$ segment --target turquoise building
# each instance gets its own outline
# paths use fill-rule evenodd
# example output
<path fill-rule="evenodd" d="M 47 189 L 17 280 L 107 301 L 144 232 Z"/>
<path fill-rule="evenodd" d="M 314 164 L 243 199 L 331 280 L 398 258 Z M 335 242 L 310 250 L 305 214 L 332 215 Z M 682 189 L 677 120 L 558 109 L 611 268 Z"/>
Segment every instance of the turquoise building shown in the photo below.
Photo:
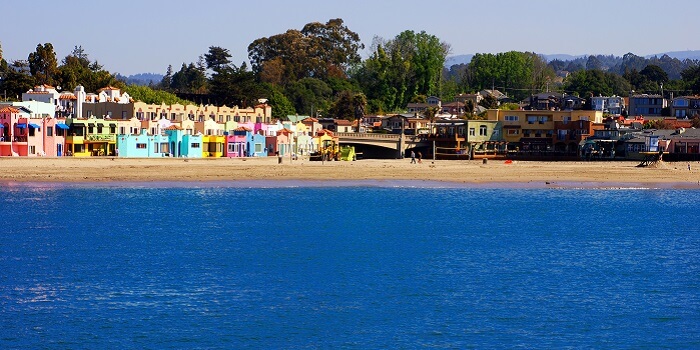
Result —
<path fill-rule="evenodd" d="M 201 134 L 195 135 L 188 134 L 179 126 L 173 125 L 165 129 L 168 146 L 168 155 L 172 157 L 202 158 L 203 154 L 203 138 Z"/>
<path fill-rule="evenodd" d="M 118 155 L 121 157 L 141 157 L 145 158 L 162 157 L 169 155 L 169 148 L 168 136 L 159 134 L 155 135 L 149 135 L 146 129 L 141 129 L 141 133 L 136 135 L 130 134 L 118 135 L 117 140 L 117 145 Z"/>

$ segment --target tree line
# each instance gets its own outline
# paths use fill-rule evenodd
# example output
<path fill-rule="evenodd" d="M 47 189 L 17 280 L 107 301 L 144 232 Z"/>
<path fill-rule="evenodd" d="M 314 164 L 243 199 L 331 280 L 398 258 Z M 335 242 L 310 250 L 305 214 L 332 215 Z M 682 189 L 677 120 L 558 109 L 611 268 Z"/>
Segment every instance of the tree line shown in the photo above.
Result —
<path fill-rule="evenodd" d="M 649 59 L 629 54 L 619 58 L 612 56 L 591 56 L 570 61 L 554 60 L 548 63 L 541 55 L 531 52 L 478 53 L 474 55 L 470 63 L 444 67 L 451 46 L 432 34 L 407 30 L 390 39 L 375 37 L 364 60 L 359 53 L 365 49 L 358 34 L 346 26 L 342 19 L 331 19 L 325 23 L 311 22 L 301 28 L 254 40 L 247 48 L 250 67 L 244 61 L 237 65 L 228 49 L 213 45 L 194 62 L 182 63 L 178 71 L 170 65 L 161 81 L 147 88 L 127 85 L 103 68 L 96 60 L 91 61 L 80 45 L 58 63 L 51 43 L 37 45 L 36 51 L 29 54 L 27 60 L 5 61 L 0 48 L 0 86 L 10 99 L 15 99 L 35 85 L 47 84 L 71 90 L 80 83 L 90 92 L 109 85 L 121 88 L 145 102 L 156 103 L 176 101 L 247 107 L 258 103 L 258 98 L 266 98 L 273 107 L 273 116 L 281 118 L 294 114 L 353 119 L 366 113 L 378 114 L 403 111 L 409 102 L 423 102 L 431 94 L 449 102 L 460 93 L 471 93 L 486 89 L 499 89 L 515 100 L 523 100 L 535 92 L 556 91 L 583 97 L 602 95 L 626 96 L 634 92 L 647 93 L 674 92 L 678 95 L 700 93 L 700 65 L 694 60 L 679 61 L 666 56 Z M 492 108 L 496 102 L 487 99 L 483 102 Z"/>

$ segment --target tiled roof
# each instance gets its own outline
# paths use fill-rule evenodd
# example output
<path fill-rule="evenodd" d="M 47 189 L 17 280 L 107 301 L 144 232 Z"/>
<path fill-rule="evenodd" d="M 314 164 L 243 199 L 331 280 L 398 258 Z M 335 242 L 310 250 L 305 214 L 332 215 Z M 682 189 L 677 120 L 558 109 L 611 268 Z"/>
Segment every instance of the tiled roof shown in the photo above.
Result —
<path fill-rule="evenodd" d="M 8 106 L 0 109 L 0 113 L 19 113 L 19 109 L 15 108 L 11 106 Z"/>
<path fill-rule="evenodd" d="M 172 125 L 164 129 L 167 130 L 183 130 L 182 127 L 181 127 L 177 125 Z"/>
<path fill-rule="evenodd" d="M 67 94 L 61 94 L 61 97 L 60 95 L 59 99 L 64 100 L 77 100 L 77 97 L 73 94 L 69 93 Z"/>

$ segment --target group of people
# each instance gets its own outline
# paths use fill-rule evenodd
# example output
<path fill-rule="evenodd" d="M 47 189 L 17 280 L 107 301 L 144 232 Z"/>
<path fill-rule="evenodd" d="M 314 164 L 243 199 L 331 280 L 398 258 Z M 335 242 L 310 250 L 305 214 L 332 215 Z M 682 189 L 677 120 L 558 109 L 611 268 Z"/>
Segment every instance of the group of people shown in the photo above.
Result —
<path fill-rule="evenodd" d="M 411 154 L 411 164 L 422 163 L 422 154 L 420 151 L 416 153 L 417 152 L 411 151 L 410 156 Z"/>

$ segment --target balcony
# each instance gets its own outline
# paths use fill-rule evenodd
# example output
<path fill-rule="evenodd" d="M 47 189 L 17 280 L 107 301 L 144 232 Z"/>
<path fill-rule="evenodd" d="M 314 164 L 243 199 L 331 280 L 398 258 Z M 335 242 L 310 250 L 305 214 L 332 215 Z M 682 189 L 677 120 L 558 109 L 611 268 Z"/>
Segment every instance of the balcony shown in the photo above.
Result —
<path fill-rule="evenodd" d="M 116 142 L 116 135 L 110 134 L 93 134 L 85 136 L 85 140 L 87 142 Z"/>

